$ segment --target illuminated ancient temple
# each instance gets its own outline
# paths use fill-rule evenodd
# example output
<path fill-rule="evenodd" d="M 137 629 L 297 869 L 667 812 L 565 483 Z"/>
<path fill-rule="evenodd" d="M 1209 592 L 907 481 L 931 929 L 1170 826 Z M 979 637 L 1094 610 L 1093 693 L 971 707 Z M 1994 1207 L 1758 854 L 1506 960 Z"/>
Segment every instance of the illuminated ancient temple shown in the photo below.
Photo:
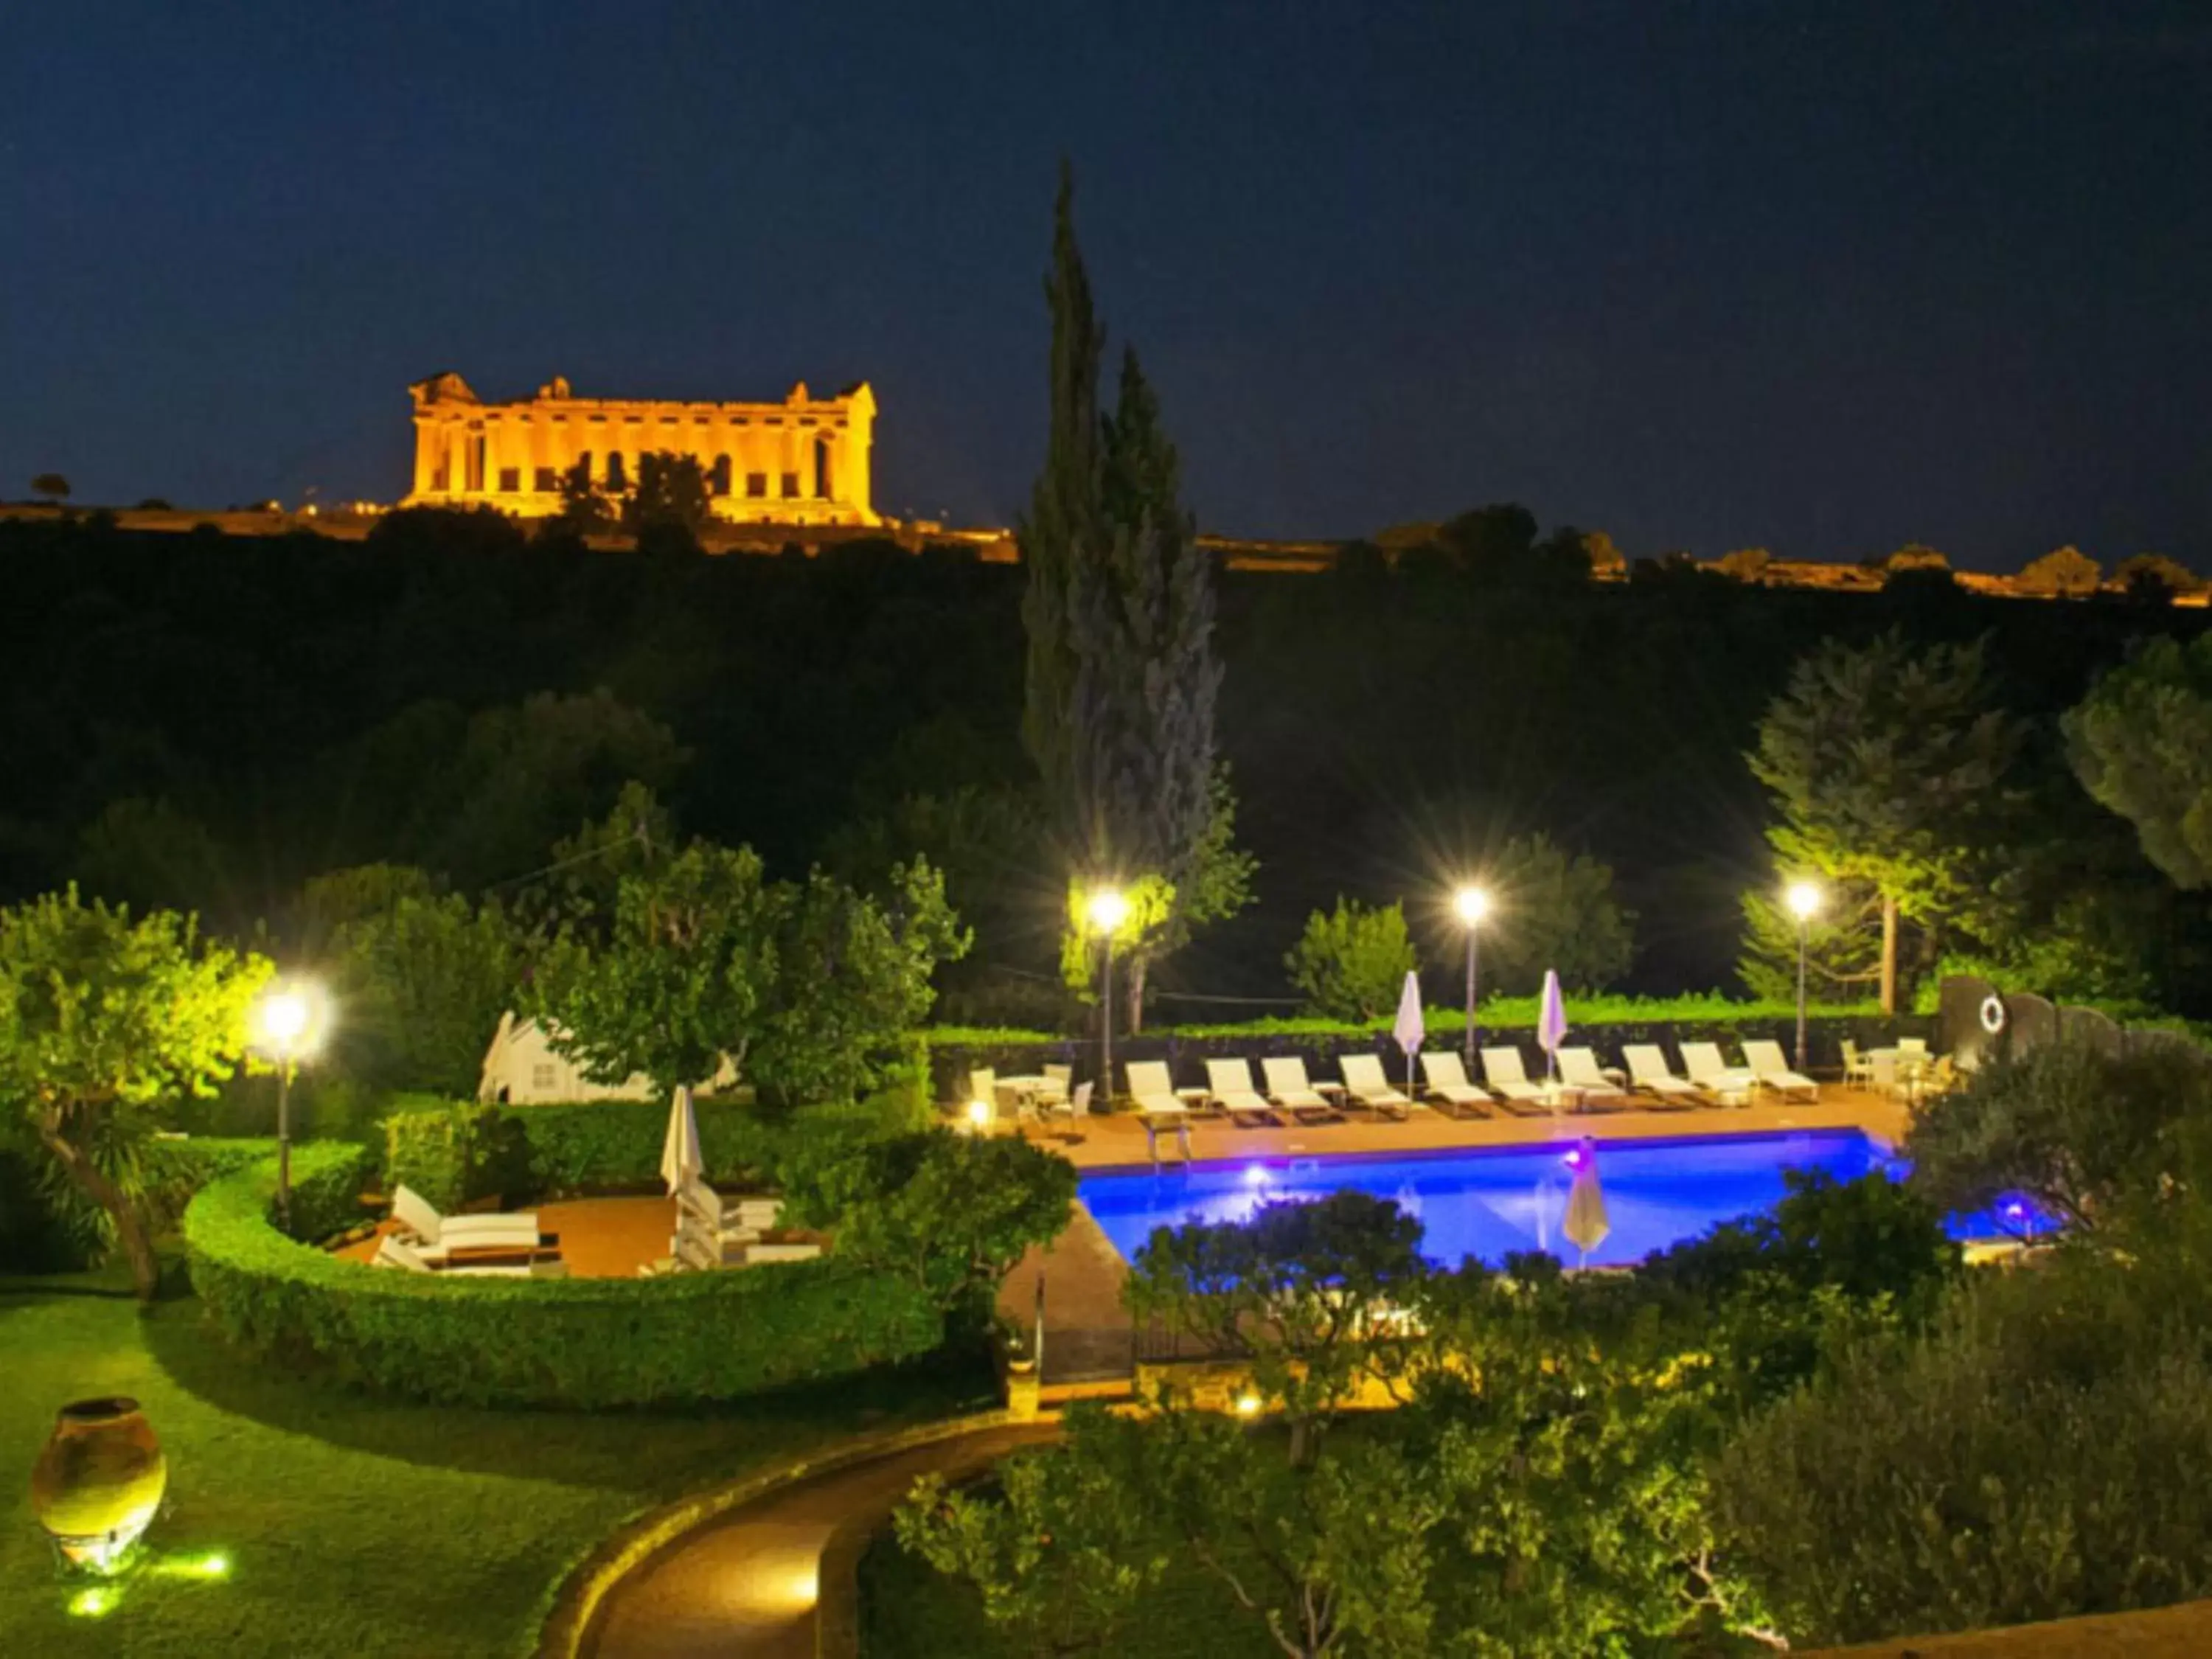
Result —
<path fill-rule="evenodd" d="M 806 525 L 873 525 L 880 522 L 871 503 L 871 453 L 875 401 L 865 382 L 830 398 L 812 398 L 802 381 L 780 403 L 665 402 L 577 398 L 565 379 L 556 377 L 527 400 L 487 404 L 458 374 L 444 373 L 411 386 L 416 443 L 413 488 L 404 505 L 491 506 L 523 516 L 544 516 L 559 511 L 561 479 L 580 464 L 594 482 L 618 493 L 635 479 L 641 455 L 666 451 L 694 457 L 704 473 L 715 517 L 736 522 Z"/>

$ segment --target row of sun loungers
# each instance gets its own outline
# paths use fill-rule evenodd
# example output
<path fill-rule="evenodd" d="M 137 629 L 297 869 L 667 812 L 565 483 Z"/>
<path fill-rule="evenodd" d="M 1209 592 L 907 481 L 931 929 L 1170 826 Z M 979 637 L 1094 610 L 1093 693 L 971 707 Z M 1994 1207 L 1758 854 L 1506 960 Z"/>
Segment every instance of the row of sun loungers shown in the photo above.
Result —
<path fill-rule="evenodd" d="M 1716 1103 L 1747 1103 L 1756 1091 L 1769 1090 L 1786 1098 L 1818 1099 L 1818 1085 L 1788 1066 L 1778 1042 L 1744 1042 L 1742 1066 L 1730 1066 L 1714 1042 L 1683 1042 L 1681 1073 L 1673 1071 L 1657 1044 L 1630 1044 L 1624 1048 L 1625 1071 L 1604 1067 L 1589 1047 L 1560 1048 L 1556 1081 L 1531 1079 L 1517 1047 L 1482 1048 L 1483 1083 L 1471 1080 L 1457 1052 L 1425 1052 L 1419 1057 L 1421 1084 L 1412 1094 L 1391 1084 L 1378 1054 L 1340 1055 L 1340 1081 L 1315 1081 L 1300 1057 L 1273 1057 L 1261 1061 L 1264 1084 L 1255 1085 L 1248 1060 L 1209 1059 L 1204 1088 L 1177 1088 L 1164 1061 L 1131 1062 L 1124 1068 L 1130 1097 L 1148 1119 L 1165 1121 L 1211 1113 L 1244 1128 L 1341 1122 L 1349 1111 L 1401 1121 L 1415 1109 L 1432 1109 L 1453 1117 L 1549 1115 L 1565 1107 L 1605 1109 L 1637 1104 L 1680 1109 Z"/>

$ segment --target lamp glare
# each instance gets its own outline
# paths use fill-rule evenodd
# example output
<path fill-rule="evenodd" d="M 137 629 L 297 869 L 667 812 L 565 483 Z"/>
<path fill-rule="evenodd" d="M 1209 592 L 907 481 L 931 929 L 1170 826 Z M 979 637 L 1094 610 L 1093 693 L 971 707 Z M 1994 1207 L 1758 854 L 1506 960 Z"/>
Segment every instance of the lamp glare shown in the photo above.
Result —
<path fill-rule="evenodd" d="M 1786 893 L 1786 902 L 1790 911 L 1800 921 L 1808 921 L 1820 908 L 1822 895 L 1817 886 L 1807 880 L 1791 884 Z"/>
<path fill-rule="evenodd" d="M 1454 897 L 1454 908 L 1461 921 L 1470 927 L 1479 924 L 1487 914 L 1491 901 L 1486 890 L 1478 886 L 1468 885 L 1458 889 Z"/>
<path fill-rule="evenodd" d="M 1098 890 L 1091 894 L 1087 903 L 1087 915 L 1094 929 L 1103 933 L 1110 934 L 1119 930 L 1127 917 L 1128 900 L 1117 890 L 1110 887 Z"/>

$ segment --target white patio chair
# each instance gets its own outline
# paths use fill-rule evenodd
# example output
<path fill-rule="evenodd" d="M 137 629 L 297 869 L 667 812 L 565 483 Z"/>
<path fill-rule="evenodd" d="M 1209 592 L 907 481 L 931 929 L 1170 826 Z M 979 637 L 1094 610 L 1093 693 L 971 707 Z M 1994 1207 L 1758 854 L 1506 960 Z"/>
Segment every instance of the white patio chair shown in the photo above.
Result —
<path fill-rule="evenodd" d="M 1627 1065 L 1632 1087 L 1650 1096 L 1654 1105 L 1676 1109 L 1688 1109 L 1705 1098 L 1705 1091 L 1693 1082 L 1674 1074 L 1668 1066 L 1662 1050 L 1656 1044 L 1626 1044 L 1622 1052 Z"/>
<path fill-rule="evenodd" d="M 1846 1038 L 1841 1041 L 1844 1081 L 1847 1086 L 1870 1086 L 1874 1081 L 1874 1066 L 1871 1059 L 1861 1050 L 1854 1040 Z"/>
<path fill-rule="evenodd" d="M 995 1129 L 999 1118 L 998 1093 L 994 1070 L 991 1068 L 974 1068 L 969 1073 L 968 1099 L 963 1110 L 968 1123 L 978 1133 L 987 1133 Z"/>
<path fill-rule="evenodd" d="M 1779 1042 L 1772 1040 L 1747 1040 L 1741 1044 L 1747 1067 L 1755 1074 L 1762 1085 L 1786 1096 L 1799 1095 L 1815 1100 L 1819 1099 L 1819 1086 L 1814 1079 L 1790 1068 Z"/>
<path fill-rule="evenodd" d="M 1416 1103 L 1389 1084 L 1380 1057 L 1373 1054 L 1351 1054 L 1340 1056 L 1340 1069 L 1349 1100 L 1380 1115 L 1402 1121 Z"/>
<path fill-rule="evenodd" d="M 1073 1066 L 1048 1063 L 1041 1068 L 1045 1083 L 1037 1091 L 1036 1100 L 1039 1118 L 1047 1117 L 1055 1111 L 1072 1112 Z"/>
<path fill-rule="evenodd" d="M 1723 1060 L 1717 1042 L 1680 1042 L 1679 1047 L 1685 1073 L 1692 1082 L 1724 1103 L 1747 1104 L 1759 1079 L 1748 1069 L 1729 1067 Z"/>
<path fill-rule="evenodd" d="M 1521 1052 L 1516 1046 L 1485 1047 L 1480 1052 L 1486 1085 L 1505 1109 L 1518 1116 L 1548 1115 L 1553 1109 L 1553 1097 L 1540 1085 L 1528 1079 Z"/>
<path fill-rule="evenodd" d="M 1453 1051 L 1429 1051 L 1420 1054 L 1419 1065 L 1431 1103 L 1449 1118 L 1490 1117 L 1494 1103 L 1489 1094 L 1467 1079 L 1462 1055 Z"/>

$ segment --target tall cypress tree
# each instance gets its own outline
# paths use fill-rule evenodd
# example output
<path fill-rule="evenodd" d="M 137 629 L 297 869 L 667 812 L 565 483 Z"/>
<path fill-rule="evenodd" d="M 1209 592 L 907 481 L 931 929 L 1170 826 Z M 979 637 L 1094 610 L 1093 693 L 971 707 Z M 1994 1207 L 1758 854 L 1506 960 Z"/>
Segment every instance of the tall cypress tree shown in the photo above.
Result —
<path fill-rule="evenodd" d="M 1024 738 L 1042 780 L 1051 822 L 1066 856 L 1080 860 L 1096 854 L 1100 828 L 1094 804 L 1096 763 L 1087 764 L 1081 748 L 1088 718 L 1077 702 L 1095 700 L 1095 688 L 1085 683 L 1076 632 L 1084 571 L 1097 559 L 1103 538 L 1102 454 L 1097 404 L 1099 358 L 1104 343 L 1073 230 L 1072 170 L 1063 162 L 1055 209 L 1053 263 L 1044 289 L 1052 323 L 1047 453 L 1018 536 L 1028 577 L 1023 611 L 1028 647 Z"/>
<path fill-rule="evenodd" d="M 1125 354 L 1115 412 L 1102 421 L 1097 404 L 1103 340 L 1073 228 L 1071 176 L 1064 167 L 1055 211 L 1054 262 L 1045 287 L 1053 319 L 1049 443 L 1020 539 L 1030 576 L 1024 606 L 1030 645 L 1024 737 L 1039 771 L 1073 884 L 1110 877 L 1138 888 L 1131 926 L 1116 945 L 1125 954 L 1131 1029 L 1138 1027 L 1149 962 L 1182 943 L 1194 926 L 1232 913 L 1246 901 L 1252 863 L 1231 842 L 1233 802 L 1214 753 L 1213 719 L 1222 670 L 1214 652 L 1212 568 L 1180 501 L 1179 462 L 1134 352 Z M 1079 978 L 1085 957 L 1079 944 L 1072 957 Z"/>

